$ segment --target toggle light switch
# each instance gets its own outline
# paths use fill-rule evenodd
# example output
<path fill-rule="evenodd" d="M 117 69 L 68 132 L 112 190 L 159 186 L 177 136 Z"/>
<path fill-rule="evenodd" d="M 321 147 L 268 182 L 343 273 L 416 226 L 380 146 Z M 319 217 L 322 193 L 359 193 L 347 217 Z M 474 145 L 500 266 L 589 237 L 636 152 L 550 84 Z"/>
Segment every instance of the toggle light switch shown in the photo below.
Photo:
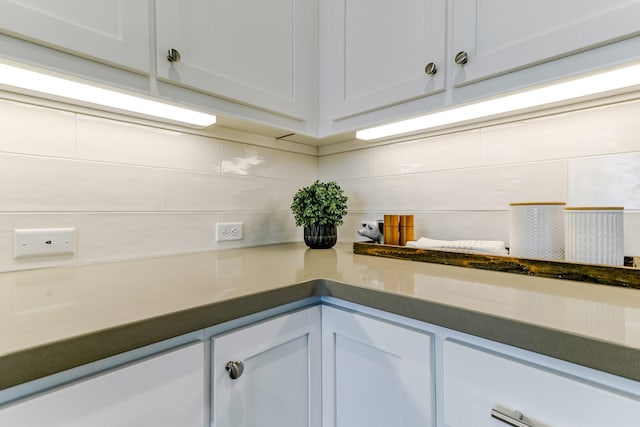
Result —
<path fill-rule="evenodd" d="M 14 258 L 46 256 L 63 255 L 70 255 L 75 253 L 75 228 L 58 228 L 56 229 L 18 229 L 14 230 Z"/>

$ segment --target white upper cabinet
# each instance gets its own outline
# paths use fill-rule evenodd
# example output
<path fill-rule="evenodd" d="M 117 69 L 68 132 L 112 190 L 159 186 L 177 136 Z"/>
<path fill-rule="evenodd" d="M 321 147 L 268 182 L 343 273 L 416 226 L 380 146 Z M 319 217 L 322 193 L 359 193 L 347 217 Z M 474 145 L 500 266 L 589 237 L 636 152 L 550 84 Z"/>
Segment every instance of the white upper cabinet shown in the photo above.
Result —
<path fill-rule="evenodd" d="M 103 0 L 97 1 L 75 0 L 0 0 L 0 32 L 12 36 L 67 52 L 73 53 L 112 65 L 143 73 L 149 73 L 150 65 L 149 34 L 149 0 Z"/>
<path fill-rule="evenodd" d="M 221 427 L 320 427 L 321 417 L 320 307 L 316 306 L 239 329 L 213 338 L 212 387 L 213 400 L 212 411 L 212 426 Z"/>
<path fill-rule="evenodd" d="M 548 0 L 525 2 L 506 0 L 454 0 L 453 5 L 453 50 L 449 59 L 452 64 L 456 53 L 467 52 L 468 62 L 462 66 L 455 64 L 453 86 L 460 86 L 542 63 L 588 49 L 640 34 L 638 20 L 640 16 L 640 0 L 566 0 L 562 1 Z M 637 53 L 629 52 L 629 58 L 637 57 Z"/>
<path fill-rule="evenodd" d="M 163 80 L 242 103 L 257 108 L 303 120 L 317 114 L 314 98 L 317 91 L 317 0 L 186 0 L 182 1 L 158 0 L 156 4 L 157 22 L 157 59 L 158 77 Z M 167 60 L 167 51 L 174 48 L 180 55 L 180 61 L 171 62 Z"/>
<path fill-rule="evenodd" d="M 640 59 L 640 0 L 545 0 L 525 2 L 506 0 L 162 0 L 0 0 L 0 56 L 157 97 L 282 129 L 283 133 L 293 132 L 321 138 L 405 118 L 518 89 Z M 466 54 L 466 64 L 456 64 L 454 59 L 460 51 Z M 170 49 L 177 53 L 169 60 Z"/>
<path fill-rule="evenodd" d="M 323 23 L 323 38 L 326 45 L 326 56 L 330 93 L 320 96 L 330 96 L 330 116 L 336 120 L 430 95 L 444 90 L 445 84 L 444 66 L 446 39 L 445 27 L 446 17 L 444 0 L 397 0 L 392 2 L 385 0 L 330 0 L 321 3 L 321 8 L 328 8 L 320 18 L 328 17 L 328 21 Z M 428 74 L 425 69 L 429 63 L 433 65 L 429 71 L 436 74 Z"/>

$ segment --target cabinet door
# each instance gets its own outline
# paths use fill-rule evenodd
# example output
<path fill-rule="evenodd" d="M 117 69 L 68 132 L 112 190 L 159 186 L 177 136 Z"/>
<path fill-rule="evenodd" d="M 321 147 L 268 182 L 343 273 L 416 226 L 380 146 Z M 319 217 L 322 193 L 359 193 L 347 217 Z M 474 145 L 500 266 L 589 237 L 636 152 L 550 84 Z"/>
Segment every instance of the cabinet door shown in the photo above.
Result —
<path fill-rule="evenodd" d="M 445 0 L 397 0 L 392 2 L 385 0 L 330 0 L 330 20 L 322 28 L 330 45 L 330 60 L 333 118 L 337 120 L 353 115 L 427 96 L 444 90 L 445 19 Z M 426 75 L 425 70 L 426 65 L 433 62 L 439 70 L 433 75 Z"/>
<path fill-rule="evenodd" d="M 180 426 L 203 427 L 205 422 L 205 392 L 204 347 L 202 341 L 88 378 L 18 402 L 0 409 L 0 425 L 16 427 L 49 426 L 82 427 L 138 427 L 142 426 L 171 427 Z"/>
<path fill-rule="evenodd" d="M 319 427 L 321 414 L 320 337 L 320 307 L 315 307 L 289 314 L 213 338 L 213 414 L 213 425 L 219 427 Z M 235 380 L 226 369 L 228 362 L 242 362 L 243 370 Z"/>
<path fill-rule="evenodd" d="M 640 15 L 640 0 L 565 0 L 560 2 L 553 0 L 522 2 L 507 0 L 455 0 L 453 4 L 453 55 L 462 51 L 468 52 L 468 63 L 463 66 L 454 65 L 454 85 L 462 85 L 555 59 L 583 50 L 640 34 L 638 19 Z"/>
<path fill-rule="evenodd" d="M 149 0 L 106 0 L 96 1 L 74 0 L 0 0 L 0 32 L 31 41 L 43 45 L 70 52 L 125 68 L 148 73 L 150 68 L 149 31 Z"/>
<path fill-rule="evenodd" d="M 317 0 L 182 0 L 157 0 L 158 77 L 167 81 L 244 103 L 256 107 L 302 119 L 308 118 L 315 113 L 313 95 L 317 82 Z M 180 61 L 171 63 L 166 58 L 168 49 L 176 49 L 180 54 Z"/>
<path fill-rule="evenodd" d="M 523 421 L 533 426 L 565 427 L 637 426 L 640 419 L 640 384 L 634 393 L 618 393 L 612 388 L 598 385 L 592 381 L 578 378 L 499 354 L 486 351 L 457 342 L 445 341 L 444 348 L 444 418 L 446 427 L 500 427 L 509 425 L 491 417 L 493 408 L 513 417 L 518 410 L 524 415 Z"/>
<path fill-rule="evenodd" d="M 323 427 L 422 427 L 435 426 L 435 393 L 433 351 L 433 337 L 425 333 L 375 319 L 325 306 L 323 310 Z"/>

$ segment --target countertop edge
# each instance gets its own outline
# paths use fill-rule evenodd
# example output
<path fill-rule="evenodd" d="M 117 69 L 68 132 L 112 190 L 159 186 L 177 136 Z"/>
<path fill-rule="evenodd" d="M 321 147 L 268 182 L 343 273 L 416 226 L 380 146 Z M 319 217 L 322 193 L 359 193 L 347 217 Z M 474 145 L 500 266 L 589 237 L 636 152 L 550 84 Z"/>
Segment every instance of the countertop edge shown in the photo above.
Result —
<path fill-rule="evenodd" d="M 640 350 L 544 327 L 392 293 L 369 289 L 327 279 L 315 279 L 309 281 L 191 308 L 114 327 L 5 355 L 0 357 L 0 390 L 8 388 L 128 351 L 253 314 L 312 297 L 328 296 L 451 329 L 630 379 L 640 382 L 640 370 L 637 365 L 640 355 Z"/>
<path fill-rule="evenodd" d="M 640 382 L 640 371 L 638 363 L 640 359 L 640 350 L 541 326 L 483 313 L 376 290 L 362 288 L 338 282 L 325 281 L 327 295 L 343 300 L 454 330 L 576 364 Z"/>
<path fill-rule="evenodd" d="M 316 279 L 292 285 L 258 292 L 153 317 L 89 333 L 0 356 L 0 391 L 21 384 L 145 346 L 273 308 L 316 296 Z"/>

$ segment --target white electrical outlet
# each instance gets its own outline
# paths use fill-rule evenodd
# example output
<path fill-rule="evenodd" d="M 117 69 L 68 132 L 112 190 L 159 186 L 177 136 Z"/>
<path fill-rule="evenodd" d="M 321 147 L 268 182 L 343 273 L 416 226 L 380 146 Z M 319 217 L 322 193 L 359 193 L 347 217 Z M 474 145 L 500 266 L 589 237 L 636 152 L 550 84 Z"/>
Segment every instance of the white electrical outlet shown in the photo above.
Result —
<path fill-rule="evenodd" d="M 226 241 L 243 240 L 243 223 L 235 222 L 233 223 L 216 223 L 216 241 Z"/>
<path fill-rule="evenodd" d="M 75 251 L 75 228 L 60 228 L 56 229 L 18 229 L 14 230 L 14 258 L 62 255 L 72 255 Z"/>

